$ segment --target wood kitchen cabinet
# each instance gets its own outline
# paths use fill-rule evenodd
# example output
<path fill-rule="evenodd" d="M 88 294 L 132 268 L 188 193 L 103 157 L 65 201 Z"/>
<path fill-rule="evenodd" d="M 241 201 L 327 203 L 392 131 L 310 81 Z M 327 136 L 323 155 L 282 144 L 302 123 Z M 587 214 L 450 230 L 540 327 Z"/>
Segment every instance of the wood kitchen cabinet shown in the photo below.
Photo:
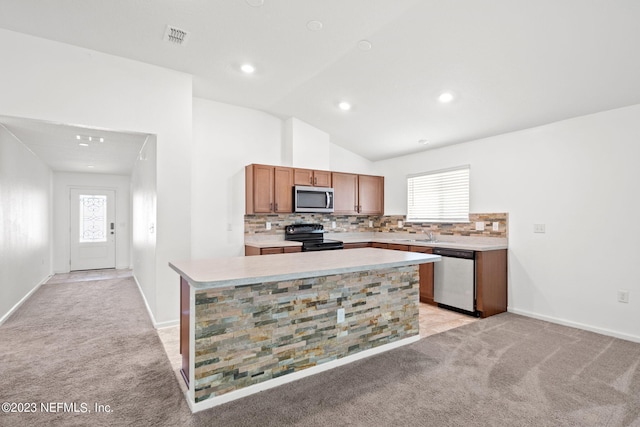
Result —
<path fill-rule="evenodd" d="M 295 168 L 294 171 L 294 185 L 300 185 L 324 187 L 332 187 L 331 175 L 331 171 L 325 171 L 305 169 L 299 169 Z"/>
<path fill-rule="evenodd" d="M 350 249 L 365 248 L 372 247 L 372 243 L 368 242 L 361 242 L 357 243 L 343 243 L 344 249 Z"/>
<path fill-rule="evenodd" d="M 245 179 L 246 193 L 245 198 L 246 214 L 267 213 L 289 213 L 293 212 L 293 193 L 292 189 L 294 180 L 294 170 L 291 168 L 256 164 L 252 164 L 245 167 Z"/>
<path fill-rule="evenodd" d="M 380 176 L 361 175 L 337 172 L 332 172 L 332 182 L 334 190 L 334 213 L 351 215 L 355 214 L 376 215 L 382 215 L 384 210 L 384 177 Z"/>
<path fill-rule="evenodd" d="M 302 246 L 294 246 L 276 247 L 272 247 L 260 248 L 253 246 L 245 245 L 245 256 L 265 255 L 272 254 L 293 253 L 302 251 Z"/>
<path fill-rule="evenodd" d="M 476 286 L 476 308 L 482 318 L 488 317 L 493 315 L 507 311 L 507 249 L 502 250 L 482 251 L 475 252 Z"/>

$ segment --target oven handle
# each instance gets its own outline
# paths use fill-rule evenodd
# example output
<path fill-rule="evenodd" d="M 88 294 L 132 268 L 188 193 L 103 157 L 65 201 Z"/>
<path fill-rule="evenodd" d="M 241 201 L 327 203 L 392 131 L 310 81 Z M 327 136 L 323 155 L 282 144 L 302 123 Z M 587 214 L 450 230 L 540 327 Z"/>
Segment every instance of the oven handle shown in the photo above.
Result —
<path fill-rule="evenodd" d="M 329 209 L 330 207 L 330 194 L 327 190 L 327 192 L 325 192 L 326 196 L 326 209 Z"/>

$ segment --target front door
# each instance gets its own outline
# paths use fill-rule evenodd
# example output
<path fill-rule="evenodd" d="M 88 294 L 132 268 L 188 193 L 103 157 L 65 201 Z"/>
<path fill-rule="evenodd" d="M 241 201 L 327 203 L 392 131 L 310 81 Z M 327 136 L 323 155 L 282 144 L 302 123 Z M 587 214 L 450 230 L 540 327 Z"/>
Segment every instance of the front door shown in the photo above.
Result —
<path fill-rule="evenodd" d="M 115 190 L 70 189 L 70 271 L 97 269 L 115 268 Z"/>

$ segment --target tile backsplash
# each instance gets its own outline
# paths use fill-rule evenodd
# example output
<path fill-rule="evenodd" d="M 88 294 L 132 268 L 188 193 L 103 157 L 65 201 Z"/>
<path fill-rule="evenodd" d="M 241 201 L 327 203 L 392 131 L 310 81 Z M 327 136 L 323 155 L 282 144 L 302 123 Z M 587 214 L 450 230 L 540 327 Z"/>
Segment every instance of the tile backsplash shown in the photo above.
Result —
<path fill-rule="evenodd" d="M 318 214 L 304 214 L 292 213 L 290 214 L 251 215 L 245 215 L 244 220 L 245 235 L 273 235 L 282 238 L 284 234 L 284 226 L 296 223 L 316 223 L 323 224 L 325 230 L 335 233 L 376 232 L 392 232 L 413 233 L 432 232 L 436 235 L 459 236 L 471 236 L 508 238 L 508 213 L 470 213 L 470 223 L 407 223 L 404 215 L 375 216 Z M 484 227 L 483 231 L 476 230 L 476 223 L 483 223 Z M 493 225 L 498 222 L 498 231 L 493 231 Z M 271 230 L 265 229 L 268 221 L 271 225 Z M 400 220 L 403 227 L 398 227 Z"/>

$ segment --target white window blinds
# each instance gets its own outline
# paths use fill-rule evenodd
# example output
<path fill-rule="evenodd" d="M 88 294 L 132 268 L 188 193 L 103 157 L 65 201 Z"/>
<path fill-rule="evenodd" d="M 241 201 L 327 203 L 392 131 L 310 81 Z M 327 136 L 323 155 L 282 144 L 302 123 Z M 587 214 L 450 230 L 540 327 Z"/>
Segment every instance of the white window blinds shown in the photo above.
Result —
<path fill-rule="evenodd" d="M 407 214 L 407 221 L 412 222 L 469 222 L 469 183 L 470 169 L 469 164 L 465 166 L 413 175 L 407 178 L 408 203 Z"/>

